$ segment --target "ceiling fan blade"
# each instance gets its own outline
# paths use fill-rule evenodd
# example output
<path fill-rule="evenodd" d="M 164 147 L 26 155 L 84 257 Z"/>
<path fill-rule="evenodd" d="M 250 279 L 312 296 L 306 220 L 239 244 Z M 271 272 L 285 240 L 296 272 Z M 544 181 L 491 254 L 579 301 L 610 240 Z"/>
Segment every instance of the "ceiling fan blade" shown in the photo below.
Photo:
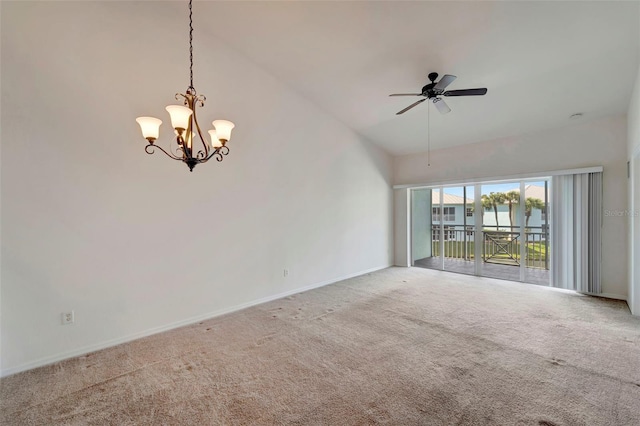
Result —
<path fill-rule="evenodd" d="M 434 98 L 433 101 L 434 106 L 436 107 L 441 114 L 446 114 L 452 111 L 442 98 Z"/>
<path fill-rule="evenodd" d="M 421 96 L 421 94 L 417 93 L 405 93 L 401 94 L 391 94 L 388 96 Z"/>
<path fill-rule="evenodd" d="M 400 115 L 421 103 L 428 99 L 426 98 L 424 98 L 412 104 L 400 111 L 396 113 L 396 115 Z"/>
<path fill-rule="evenodd" d="M 484 95 L 488 92 L 486 88 L 476 88 L 474 89 L 467 89 L 455 90 L 447 91 L 442 94 L 445 96 L 479 96 Z"/>
<path fill-rule="evenodd" d="M 438 81 L 434 87 L 434 90 L 443 90 L 454 81 L 457 77 L 453 75 L 447 75 L 449 74 L 445 75 Z"/>

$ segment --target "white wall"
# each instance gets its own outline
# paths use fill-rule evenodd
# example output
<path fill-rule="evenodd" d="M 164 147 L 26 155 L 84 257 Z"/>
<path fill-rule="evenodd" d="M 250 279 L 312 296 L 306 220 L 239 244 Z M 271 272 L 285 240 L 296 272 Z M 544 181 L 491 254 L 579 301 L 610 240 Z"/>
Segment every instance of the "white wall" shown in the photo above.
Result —
<path fill-rule="evenodd" d="M 628 215 L 630 234 L 628 251 L 629 267 L 629 274 L 628 289 L 629 295 L 628 302 L 631 310 L 634 315 L 640 315 L 640 167 L 638 167 L 640 160 L 640 70 L 639 68 L 627 115 L 628 119 L 627 157 L 630 162 L 632 180 L 629 190 L 629 200 L 628 209 L 631 214 Z"/>
<path fill-rule="evenodd" d="M 2 342 L 2 294 L 1 287 L 2 265 L 2 251 L 0 248 L 0 375 L 1 373 L 1 364 Z M 3 241 L 2 234 L 2 229 L 1 225 L 2 221 L 2 191 L 0 190 L 0 242 Z M 1 128 L 0 131 L 0 166 L 2 163 L 2 159 Z M 1 42 L 0 45 L 0 71 L 2 68 L 2 61 Z M 2 102 L 0 102 L 0 125 L 1 127 L 2 107 Z M 2 17 L 3 6 L 2 2 L 0 2 L 0 18 Z M 0 169 L 0 188 L 2 187 L 2 179 L 1 166 Z M 2 19 L 0 19 L 0 29 L 0 34 L 2 34 Z M 0 91 L 2 87 L 1 78 L 0 79 Z"/>
<path fill-rule="evenodd" d="M 431 153 L 431 166 L 427 167 L 427 154 L 397 157 L 394 161 L 394 184 L 399 185 L 487 178 L 600 165 L 604 167 L 603 177 L 604 191 L 603 202 L 605 210 L 624 211 L 627 207 L 626 146 L 627 125 L 625 116 L 598 119 L 555 129 L 435 151 Z M 604 293 L 613 297 L 627 298 L 627 257 L 620 255 L 627 252 L 627 218 L 618 216 L 605 217 L 602 230 L 603 236 L 602 288 Z"/>
<path fill-rule="evenodd" d="M 634 212 L 629 216 L 630 222 L 630 242 L 631 248 L 629 252 L 629 261 L 630 265 L 629 280 L 629 290 L 628 303 L 632 313 L 635 315 L 640 315 L 640 150 L 637 150 L 632 159 L 632 166 L 633 170 L 632 175 L 633 179 L 632 184 L 632 191 L 630 199 L 630 212 Z"/>
<path fill-rule="evenodd" d="M 409 236 L 410 226 L 410 197 L 409 190 L 405 189 L 398 189 L 394 191 L 394 252 L 394 266 L 400 266 L 407 267 L 411 265 L 410 258 Z"/>
<path fill-rule="evenodd" d="M 228 118 L 237 124 L 230 144 L 232 153 L 221 163 L 199 164 L 191 174 L 186 166 L 158 154 L 147 155 L 134 117 L 153 114 L 164 120 L 160 138 L 166 142 L 170 131 L 164 106 L 175 102 L 172 95 L 188 86 L 187 11 L 183 4 L 148 2 L 2 2 L 2 123 L 2 182 L 1 369 L 5 375 L 290 292 L 391 265 L 393 258 L 393 202 L 391 157 L 365 141 L 215 38 L 207 37 L 206 26 L 216 19 L 202 17 L 195 33 L 195 87 L 209 99 L 198 117 L 207 129 L 214 118 Z M 74 309 L 76 323 L 62 327 L 60 313 Z"/>

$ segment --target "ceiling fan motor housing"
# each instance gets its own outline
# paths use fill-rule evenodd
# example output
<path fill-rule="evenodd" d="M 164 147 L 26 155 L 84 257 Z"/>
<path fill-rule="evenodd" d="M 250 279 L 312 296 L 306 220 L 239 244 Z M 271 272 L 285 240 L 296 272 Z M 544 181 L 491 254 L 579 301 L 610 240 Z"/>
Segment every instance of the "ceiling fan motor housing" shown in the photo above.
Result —
<path fill-rule="evenodd" d="M 443 92 L 443 90 L 439 91 L 434 90 L 435 84 L 437 84 L 432 82 L 432 83 L 425 85 L 422 89 L 422 96 L 429 98 L 435 97 Z"/>
<path fill-rule="evenodd" d="M 444 91 L 438 91 L 439 93 L 438 92 L 432 89 L 436 86 L 435 80 L 438 78 L 439 74 L 435 72 L 433 72 L 428 74 L 428 78 L 431 82 L 423 87 L 422 90 L 422 95 L 430 99 L 431 98 L 437 96 L 437 95 L 442 93 Z"/>

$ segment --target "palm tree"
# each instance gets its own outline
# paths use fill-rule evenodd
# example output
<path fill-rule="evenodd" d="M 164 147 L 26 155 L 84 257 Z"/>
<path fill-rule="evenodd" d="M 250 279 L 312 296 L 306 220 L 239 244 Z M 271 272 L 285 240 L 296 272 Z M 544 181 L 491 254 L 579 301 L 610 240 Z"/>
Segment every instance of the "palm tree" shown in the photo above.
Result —
<path fill-rule="evenodd" d="M 504 203 L 506 198 L 505 194 L 500 192 L 496 193 L 492 192 L 488 195 L 482 195 L 482 203 L 483 209 L 489 209 L 493 208 L 495 214 L 496 224 L 496 230 L 500 229 L 499 228 L 498 211 L 498 206 Z"/>
<path fill-rule="evenodd" d="M 545 203 L 541 200 L 537 198 L 529 197 L 525 200 L 525 214 L 526 220 L 525 227 L 528 227 L 528 223 L 532 213 L 532 210 L 535 209 L 543 210 L 545 207 Z"/>
<path fill-rule="evenodd" d="M 485 210 L 489 210 L 493 208 L 493 204 L 490 198 L 486 195 L 482 195 L 481 199 L 482 205 L 482 214 L 484 215 Z"/>
<path fill-rule="evenodd" d="M 515 213 L 514 208 L 513 209 L 514 204 L 518 204 L 520 200 L 520 195 L 519 191 L 512 190 L 504 194 L 506 202 L 508 202 L 509 214 L 509 218 L 511 227 L 511 231 L 513 231 L 513 225 Z"/>
<path fill-rule="evenodd" d="M 482 209 L 481 208 L 482 223 L 484 223 L 484 219 L 483 221 L 485 211 L 491 210 L 493 206 L 488 196 L 483 194 L 481 197 L 481 201 Z"/>

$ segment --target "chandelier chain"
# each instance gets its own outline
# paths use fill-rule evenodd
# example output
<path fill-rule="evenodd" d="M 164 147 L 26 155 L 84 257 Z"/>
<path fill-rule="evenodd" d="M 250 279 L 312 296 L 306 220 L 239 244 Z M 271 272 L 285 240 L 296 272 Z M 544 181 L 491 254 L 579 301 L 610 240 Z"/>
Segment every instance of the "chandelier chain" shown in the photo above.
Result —
<path fill-rule="evenodd" d="M 195 90 L 193 83 L 193 30 L 192 7 L 192 0 L 189 0 L 189 22 L 190 30 L 189 35 L 190 57 L 190 84 L 189 88 Z"/>

